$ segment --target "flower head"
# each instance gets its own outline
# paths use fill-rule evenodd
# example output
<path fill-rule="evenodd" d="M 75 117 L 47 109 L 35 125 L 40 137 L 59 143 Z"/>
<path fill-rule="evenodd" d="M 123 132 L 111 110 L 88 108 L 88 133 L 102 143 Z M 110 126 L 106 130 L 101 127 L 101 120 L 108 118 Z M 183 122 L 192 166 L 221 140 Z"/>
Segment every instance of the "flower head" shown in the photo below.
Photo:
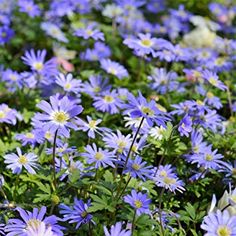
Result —
<path fill-rule="evenodd" d="M 108 230 L 106 226 L 104 226 L 104 230 L 105 236 L 131 236 L 131 231 L 129 230 L 122 230 L 122 224 L 121 222 L 117 222 L 116 224 L 111 226 L 110 233 Z"/>
<path fill-rule="evenodd" d="M 136 213 L 138 216 L 144 213 L 147 214 L 149 214 L 150 213 L 149 206 L 151 202 L 151 201 L 147 196 L 147 194 L 137 193 L 136 190 L 132 190 L 131 193 L 131 195 L 127 195 L 124 197 L 124 201 L 129 204 L 129 205 L 135 209 Z"/>
<path fill-rule="evenodd" d="M 17 148 L 17 154 L 14 153 L 5 155 L 4 158 L 4 163 L 8 164 L 6 168 L 11 169 L 14 174 L 20 174 L 22 170 L 22 167 L 24 167 L 29 173 L 34 174 L 36 173 L 34 169 L 35 168 L 37 168 L 37 160 L 38 160 L 37 156 L 33 153 L 23 154 L 20 148 Z"/>

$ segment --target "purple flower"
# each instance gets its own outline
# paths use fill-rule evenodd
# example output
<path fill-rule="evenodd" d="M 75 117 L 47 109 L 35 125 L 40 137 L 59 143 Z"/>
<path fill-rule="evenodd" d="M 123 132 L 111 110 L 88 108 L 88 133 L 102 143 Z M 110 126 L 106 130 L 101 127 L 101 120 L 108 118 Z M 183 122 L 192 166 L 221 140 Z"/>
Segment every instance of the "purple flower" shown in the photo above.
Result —
<path fill-rule="evenodd" d="M 78 130 L 81 130 L 85 132 L 88 132 L 88 137 L 91 138 L 95 138 L 95 133 L 97 133 L 102 134 L 98 132 L 103 131 L 107 128 L 101 128 L 97 126 L 99 124 L 103 121 L 100 119 L 95 120 L 93 119 L 89 116 L 87 116 L 87 121 L 89 122 L 84 121 L 81 119 L 80 118 L 76 119 L 76 122 L 78 126 Z"/>
<path fill-rule="evenodd" d="M 20 0 L 18 1 L 19 11 L 22 12 L 27 13 L 30 17 L 34 18 L 35 16 L 39 16 L 40 14 L 40 10 L 38 6 L 34 4 L 35 3 L 31 0 Z"/>
<path fill-rule="evenodd" d="M 135 159 L 129 159 L 127 164 L 127 168 L 124 171 L 124 173 L 130 173 L 131 177 L 135 178 L 139 178 L 143 180 L 144 182 L 146 179 L 147 178 L 151 178 L 152 170 L 151 171 L 152 167 L 150 166 L 146 166 L 147 162 L 141 160 L 143 159 L 139 156 L 136 156 Z"/>
<path fill-rule="evenodd" d="M 117 222 L 116 224 L 111 226 L 110 233 L 105 225 L 103 228 L 104 228 L 104 230 L 105 236 L 131 236 L 131 231 L 129 230 L 122 230 L 122 224 L 121 222 Z"/>
<path fill-rule="evenodd" d="M 174 72 L 167 72 L 165 68 L 155 68 L 152 73 L 150 77 L 149 75 L 148 78 L 151 82 L 151 88 L 162 94 L 164 94 L 168 92 L 169 91 L 173 91 L 177 88 L 178 84 L 177 80 L 176 82 L 177 74 Z"/>
<path fill-rule="evenodd" d="M 51 228 L 51 226 L 45 226 L 47 225 L 43 222 L 39 222 L 38 224 L 33 224 L 29 226 L 28 226 L 26 234 L 28 235 L 26 236 L 56 236 L 58 235 L 54 234 Z"/>
<path fill-rule="evenodd" d="M 62 209 L 58 212 L 63 215 L 63 220 L 67 221 L 70 223 L 76 223 L 76 229 L 78 229 L 82 224 L 86 224 L 90 222 L 92 218 L 92 215 L 87 212 L 88 207 L 90 206 L 90 199 L 86 205 L 82 200 L 77 200 L 79 199 L 75 198 L 73 208 L 70 207 L 64 204 L 60 204 L 60 209 Z"/>
<path fill-rule="evenodd" d="M 80 155 L 87 158 L 87 163 L 90 164 L 95 164 L 95 168 L 97 169 L 101 167 L 106 168 L 104 167 L 110 166 L 115 167 L 114 164 L 115 159 L 113 158 L 115 157 L 113 152 L 109 152 L 108 150 L 104 150 L 100 148 L 97 148 L 96 144 L 94 142 L 92 145 L 88 145 L 84 148 L 86 152 Z"/>
<path fill-rule="evenodd" d="M 104 92 L 107 90 L 110 90 L 111 86 L 108 83 L 108 79 L 104 79 L 100 76 L 98 75 L 96 76 L 90 76 L 89 78 L 89 82 L 86 81 L 83 85 L 83 87 L 82 91 L 87 94 L 93 97 L 94 96 Z"/>
<path fill-rule="evenodd" d="M 22 88 L 22 79 L 19 73 L 10 69 L 8 69 L 2 72 L 2 79 L 6 84 L 9 89 L 9 91 L 15 92 L 14 91 L 18 88 Z"/>
<path fill-rule="evenodd" d="M 209 215 L 205 216 L 203 221 L 201 225 L 201 228 L 208 232 L 204 235 L 215 236 L 233 236 L 236 231 L 236 216 L 230 216 L 230 215 L 227 209 L 222 212 L 219 210 L 215 211 L 217 212 L 211 212 Z"/>
<path fill-rule="evenodd" d="M 73 75 L 69 73 L 70 74 L 65 75 L 61 73 L 56 77 L 56 78 L 55 82 L 61 87 L 63 88 L 65 92 L 69 93 L 72 92 L 76 94 L 81 91 L 81 89 L 82 85 L 81 80 L 75 79 L 73 79 Z"/>
<path fill-rule="evenodd" d="M 124 196 L 124 201 L 129 204 L 129 205 L 135 209 L 136 213 L 138 216 L 145 213 L 145 214 L 149 214 L 150 213 L 149 206 L 151 202 L 152 201 L 148 198 L 147 194 L 137 193 L 136 190 L 132 190 L 131 193 L 131 195 L 128 195 Z"/>
<path fill-rule="evenodd" d="M 209 105 L 215 107 L 213 108 L 219 109 L 223 107 L 223 106 L 221 102 L 219 97 L 215 96 L 214 95 L 212 92 L 207 92 L 206 97 L 204 101 L 205 102 Z"/>
<path fill-rule="evenodd" d="M 21 141 L 22 145 L 22 146 L 26 146 L 28 144 L 32 145 L 34 147 L 38 142 L 39 144 L 44 142 L 44 132 L 42 130 L 38 129 L 35 129 L 33 130 L 23 134 L 16 134 L 15 139 Z"/>
<path fill-rule="evenodd" d="M 32 174 L 36 174 L 34 168 L 37 168 L 38 164 L 37 166 L 38 156 L 33 153 L 23 154 L 20 148 L 17 148 L 17 154 L 14 153 L 5 155 L 4 158 L 4 163 L 9 164 L 5 167 L 8 169 L 11 169 L 14 175 L 15 174 L 20 174 L 22 170 L 22 167 L 24 167 L 28 172 Z"/>
<path fill-rule="evenodd" d="M 156 167 L 153 171 L 155 174 L 153 178 L 157 186 L 162 187 L 171 191 L 171 192 L 175 192 L 176 190 L 180 192 L 182 192 L 185 190 L 183 186 L 185 184 L 180 180 L 179 180 L 177 176 L 174 172 L 174 170 L 171 165 L 166 165 L 164 166 L 160 165 L 157 170 Z"/>
<path fill-rule="evenodd" d="M 57 74 L 57 66 L 56 62 L 54 58 L 50 60 L 45 62 L 46 52 L 47 54 L 46 50 L 41 50 L 43 51 L 38 50 L 35 54 L 35 52 L 32 48 L 30 51 L 26 51 L 24 56 L 22 56 L 22 59 L 25 64 L 31 67 L 32 71 L 36 72 L 39 74 L 47 77 L 51 75 L 54 76 Z"/>
<path fill-rule="evenodd" d="M 109 59 L 102 59 L 101 62 L 101 68 L 105 70 L 106 72 L 115 76 L 119 78 L 120 79 L 125 78 L 123 77 L 128 77 L 128 73 L 126 69 L 123 66 L 116 62 L 112 61 Z"/>
<path fill-rule="evenodd" d="M 197 130 L 193 130 L 192 134 L 191 135 L 191 140 L 192 152 L 197 154 L 198 153 L 204 153 L 207 147 L 207 143 L 202 141 L 204 140 L 203 139 L 202 132 L 201 132 Z"/>
<path fill-rule="evenodd" d="M 128 104 L 125 104 L 123 107 L 126 109 L 124 113 L 126 114 L 130 114 L 132 118 L 136 118 L 140 117 L 145 118 L 149 126 L 153 126 L 153 123 L 156 123 L 157 125 L 161 125 L 164 127 L 166 126 L 165 123 L 168 119 L 166 114 L 158 109 L 156 103 L 153 99 L 149 102 L 145 99 L 141 93 L 139 91 L 139 95 L 136 99 L 133 94 L 129 93 L 128 96 Z"/>
<path fill-rule="evenodd" d="M 14 31 L 6 26 L 2 26 L 1 28 L 0 26 L 0 45 L 4 45 L 5 43 L 9 42 L 9 41 L 14 35 Z"/>
<path fill-rule="evenodd" d="M 82 60 L 91 61 L 98 61 L 102 59 L 107 58 L 111 56 L 111 52 L 110 48 L 103 43 L 101 42 L 96 42 L 93 49 L 88 48 L 85 52 L 81 53 L 80 57 Z"/>
<path fill-rule="evenodd" d="M 108 133 L 104 135 L 103 140 L 105 143 L 107 148 L 110 148 L 114 150 L 114 152 L 123 153 L 123 154 L 129 150 L 131 144 L 132 138 L 131 140 L 131 135 L 129 134 L 126 136 L 125 136 L 118 130 L 117 129 L 117 134 L 113 133 Z"/>
<path fill-rule="evenodd" d="M 76 30 L 74 34 L 75 36 L 79 37 L 83 37 L 85 39 L 93 38 L 95 40 L 99 40 L 104 41 L 104 34 L 100 31 L 97 29 L 95 29 L 96 25 L 94 24 L 90 24 L 85 28 L 81 28 Z"/>
<path fill-rule="evenodd" d="M 123 43 L 129 47 L 129 48 L 134 49 L 136 53 L 140 56 L 144 56 L 150 54 L 152 54 L 153 58 L 155 55 L 155 47 L 157 43 L 157 39 L 156 38 L 152 38 L 150 33 L 146 33 L 146 34 L 139 33 L 138 36 L 138 38 L 128 38 L 123 41 Z"/>
<path fill-rule="evenodd" d="M 198 167 L 203 167 L 206 169 L 213 169 L 217 170 L 222 165 L 223 161 L 221 160 L 223 157 L 223 155 L 219 154 L 217 154 L 217 149 L 213 151 L 211 145 L 206 148 L 204 152 L 205 153 L 193 154 L 190 158 L 191 163 L 197 163 Z"/>
<path fill-rule="evenodd" d="M 43 100 L 36 106 L 39 108 L 46 113 L 36 113 L 35 118 L 35 120 L 41 121 L 43 124 L 43 129 L 46 131 L 50 130 L 50 131 L 54 133 L 59 129 L 65 137 L 69 137 L 69 129 L 73 129 L 76 130 L 78 129 L 76 124 L 75 123 L 74 118 L 83 111 L 83 107 L 80 105 L 74 104 L 76 103 L 72 101 L 66 96 L 60 99 L 58 95 L 54 96 L 50 96 L 50 103 L 47 102 Z"/>
<path fill-rule="evenodd" d="M 224 85 L 224 83 L 219 80 L 219 78 L 215 72 L 211 72 L 211 71 L 206 70 L 204 71 L 203 72 L 203 78 L 207 80 L 209 83 L 215 87 L 219 88 L 219 89 L 224 91 L 225 90 L 228 88 L 226 87 L 228 86 Z"/>
<path fill-rule="evenodd" d="M 180 122 L 178 129 L 178 132 L 179 130 L 181 136 L 185 136 L 184 135 L 187 137 L 189 136 L 189 134 L 192 130 L 192 120 L 190 116 L 186 115 Z"/>
<path fill-rule="evenodd" d="M 43 222 L 46 226 L 47 230 L 49 228 L 56 234 L 54 235 L 62 236 L 63 234 L 61 230 L 65 229 L 64 228 L 57 224 L 58 219 L 59 218 L 54 215 L 52 215 L 45 218 L 46 208 L 44 205 L 40 210 L 40 211 L 36 208 L 34 208 L 32 213 L 28 211 L 26 211 L 19 207 L 15 209 L 19 212 L 19 213 L 22 219 L 9 219 L 8 223 L 5 228 L 6 236 L 18 235 L 21 236 L 29 236 L 29 227 L 31 231 L 32 230 L 31 226 L 34 226 L 34 230 L 39 230 L 40 227 L 41 229 L 41 223 Z"/>
<path fill-rule="evenodd" d="M 17 120 L 18 118 L 18 120 L 22 120 L 22 116 L 14 109 L 8 107 L 8 105 L 4 104 L 0 104 L 0 123 L 6 123 L 14 125 L 16 124 Z"/>
<path fill-rule="evenodd" d="M 111 114 L 115 114 L 120 112 L 120 108 L 122 107 L 123 103 L 121 99 L 119 98 L 117 93 L 116 90 L 112 90 L 110 93 L 110 91 L 106 91 L 101 94 L 101 96 L 97 96 L 93 99 L 95 100 L 93 104 L 94 107 L 98 110 L 103 112 L 107 112 Z"/>

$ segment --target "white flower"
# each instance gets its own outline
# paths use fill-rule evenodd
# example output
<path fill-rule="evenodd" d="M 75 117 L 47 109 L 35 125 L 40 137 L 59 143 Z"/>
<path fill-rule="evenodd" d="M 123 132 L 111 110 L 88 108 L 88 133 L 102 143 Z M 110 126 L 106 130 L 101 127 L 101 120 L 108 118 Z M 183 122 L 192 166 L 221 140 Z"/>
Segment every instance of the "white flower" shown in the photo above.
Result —
<path fill-rule="evenodd" d="M 158 126 L 151 128 L 149 132 L 150 136 L 156 139 L 157 139 L 161 140 L 163 137 L 163 133 L 166 129 L 162 126 L 158 127 Z"/>

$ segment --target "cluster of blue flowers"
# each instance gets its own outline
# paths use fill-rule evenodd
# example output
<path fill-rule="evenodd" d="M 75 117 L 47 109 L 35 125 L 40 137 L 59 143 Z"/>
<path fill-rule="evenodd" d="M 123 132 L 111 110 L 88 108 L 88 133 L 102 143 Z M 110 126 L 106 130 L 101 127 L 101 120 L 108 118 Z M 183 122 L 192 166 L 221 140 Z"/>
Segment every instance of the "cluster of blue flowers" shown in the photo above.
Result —
<path fill-rule="evenodd" d="M 235 37 L 236 5 L 233 0 L 228 0 L 223 4 L 209 1 L 209 6 L 203 6 L 210 16 L 193 14 L 183 4 L 171 9 L 169 1 L 155 0 L 52 0 L 48 1 L 24 0 L 0 0 L 0 195 L 0 235 L 19 236 L 101 235 L 110 236 L 153 235 L 187 235 L 230 236 L 236 235 L 236 189 L 232 190 L 236 182 L 236 164 L 235 160 L 236 146 L 236 96 L 235 75 L 236 41 Z M 216 197 L 224 194 L 217 203 Z M 231 191 L 223 193 L 229 187 Z M 209 210 L 211 196 L 213 199 Z"/>

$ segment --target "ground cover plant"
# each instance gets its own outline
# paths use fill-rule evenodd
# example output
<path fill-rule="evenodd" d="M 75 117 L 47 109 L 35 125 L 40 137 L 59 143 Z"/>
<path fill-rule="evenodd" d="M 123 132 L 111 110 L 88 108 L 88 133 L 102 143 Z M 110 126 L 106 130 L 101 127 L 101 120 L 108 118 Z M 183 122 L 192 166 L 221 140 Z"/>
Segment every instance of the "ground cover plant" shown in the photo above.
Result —
<path fill-rule="evenodd" d="M 236 236 L 236 102 L 235 63 L 236 53 L 235 26 L 236 4 L 234 0 L 211 1 L 159 0 L 52 0 L 48 1 L 24 0 L 0 0 L 0 235 L 15 236 L 59 236 L 64 235 L 95 236 L 170 236 Z"/>

